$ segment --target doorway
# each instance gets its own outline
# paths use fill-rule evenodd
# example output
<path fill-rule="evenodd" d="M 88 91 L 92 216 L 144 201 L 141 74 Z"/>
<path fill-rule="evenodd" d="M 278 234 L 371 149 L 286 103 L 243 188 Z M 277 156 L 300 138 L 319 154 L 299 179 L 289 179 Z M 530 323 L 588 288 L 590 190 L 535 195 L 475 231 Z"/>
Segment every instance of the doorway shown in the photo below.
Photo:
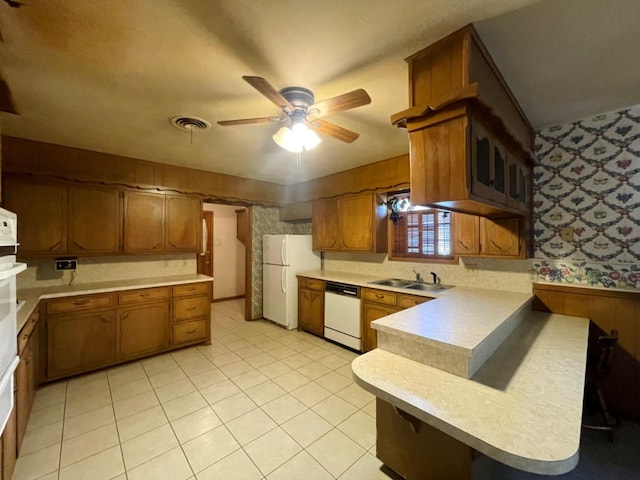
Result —
<path fill-rule="evenodd" d="M 214 233 L 213 229 L 214 221 L 213 222 L 214 211 L 202 211 L 202 248 L 198 258 L 197 273 L 209 276 L 213 276 L 213 243 Z"/>

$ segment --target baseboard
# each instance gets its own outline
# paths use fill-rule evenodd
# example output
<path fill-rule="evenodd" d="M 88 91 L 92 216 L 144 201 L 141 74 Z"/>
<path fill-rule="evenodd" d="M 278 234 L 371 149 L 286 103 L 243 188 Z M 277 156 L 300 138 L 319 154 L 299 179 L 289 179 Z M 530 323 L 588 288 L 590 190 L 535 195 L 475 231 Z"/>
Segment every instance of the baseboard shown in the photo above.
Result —
<path fill-rule="evenodd" d="M 244 295 L 239 295 L 235 296 L 227 297 L 215 299 L 212 300 L 212 303 L 215 303 L 225 301 L 233 300 L 243 298 L 246 296 Z"/>

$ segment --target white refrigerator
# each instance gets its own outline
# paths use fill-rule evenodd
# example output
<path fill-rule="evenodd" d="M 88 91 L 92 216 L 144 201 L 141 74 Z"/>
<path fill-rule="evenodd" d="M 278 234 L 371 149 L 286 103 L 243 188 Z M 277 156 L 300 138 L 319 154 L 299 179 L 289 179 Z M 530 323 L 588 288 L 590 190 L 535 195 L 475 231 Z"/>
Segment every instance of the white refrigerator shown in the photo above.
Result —
<path fill-rule="evenodd" d="M 297 328 L 298 323 L 297 314 L 297 272 L 321 269 L 321 260 L 320 255 L 312 251 L 312 235 L 264 235 L 263 240 L 263 317 L 291 329 Z"/>

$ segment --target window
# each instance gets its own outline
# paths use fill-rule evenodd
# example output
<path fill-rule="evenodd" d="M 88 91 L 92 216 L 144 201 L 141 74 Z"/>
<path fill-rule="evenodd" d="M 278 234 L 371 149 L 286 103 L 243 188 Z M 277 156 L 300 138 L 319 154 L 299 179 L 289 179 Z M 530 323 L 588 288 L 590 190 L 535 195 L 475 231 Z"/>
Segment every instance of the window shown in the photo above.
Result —
<path fill-rule="evenodd" d="M 396 222 L 391 225 L 393 242 L 391 256 L 393 258 L 409 258 L 442 259 L 448 260 L 453 259 L 451 231 L 451 216 L 449 212 L 431 209 L 413 210 L 399 213 Z"/>

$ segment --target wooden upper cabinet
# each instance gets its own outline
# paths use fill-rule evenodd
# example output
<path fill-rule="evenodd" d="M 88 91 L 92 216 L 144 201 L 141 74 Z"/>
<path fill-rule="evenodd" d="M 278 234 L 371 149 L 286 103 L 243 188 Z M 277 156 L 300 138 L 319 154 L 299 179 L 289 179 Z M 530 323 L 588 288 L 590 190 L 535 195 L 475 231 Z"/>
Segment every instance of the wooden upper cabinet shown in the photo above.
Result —
<path fill-rule="evenodd" d="M 478 120 L 472 119 L 471 127 L 471 192 L 475 195 L 491 200 L 499 204 L 506 204 L 507 162 L 507 156 L 504 147 L 488 131 Z"/>
<path fill-rule="evenodd" d="M 180 251 L 193 252 L 198 251 L 201 239 L 201 229 L 202 207 L 200 200 L 197 198 L 184 195 L 166 195 L 165 218 L 165 250 L 169 252 Z"/>
<path fill-rule="evenodd" d="M 518 218 L 489 220 L 491 219 L 480 218 L 480 234 L 481 254 L 496 256 L 503 256 L 516 257 L 523 256 L 524 252 L 520 242 L 521 236 L 521 220 Z"/>
<path fill-rule="evenodd" d="M 327 200 L 317 200 L 312 203 L 312 234 L 313 250 L 320 251 L 329 251 L 339 249 L 338 238 L 338 208 L 336 199 L 329 199 Z"/>
<path fill-rule="evenodd" d="M 91 253 L 118 253 L 120 249 L 120 228 L 121 222 L 120 193 L 118 189 L 87 186 L 68 186 L 68 252 L 76 254 Z"/>
<path fill-rule="evenodd" d="M 152 193 L 129 191 L 124 191 L 124 220 L 123 245 L 125 253 L 160 253 L 164 251 L 164 226 L 165 204 L 164 195 Z"/>
<path fill-rule="evenodd" d="M 456 213 L 453 216 L 453 221 L 454 255 L 476 255 L 480 253 L 479 234 L 479 217 L 472 215 Z"/>
<path fill-rule="evenodd" d="M 67 237 L 66 206 L 67 202 L 66 185 L 53 183 L 35 183 L 31 181 L 13 178 L 7 178 L 5 184 L 4 200 L 6 209 L 16 213 L 18 217 L 18 228 L 19 254 L 24 255 L 49 255 L 53 256 L 67 253 Z"/>
<path fill-rule="evenodd" d="M 386 209 L 380 196 L 373 194 L 362 194 L 360 195 L 349 195 L 329 200 L 319 200 L 313 202 L 312 232 L 314 250 L 380 252 L 385 252 L 387 247 Z"/>

